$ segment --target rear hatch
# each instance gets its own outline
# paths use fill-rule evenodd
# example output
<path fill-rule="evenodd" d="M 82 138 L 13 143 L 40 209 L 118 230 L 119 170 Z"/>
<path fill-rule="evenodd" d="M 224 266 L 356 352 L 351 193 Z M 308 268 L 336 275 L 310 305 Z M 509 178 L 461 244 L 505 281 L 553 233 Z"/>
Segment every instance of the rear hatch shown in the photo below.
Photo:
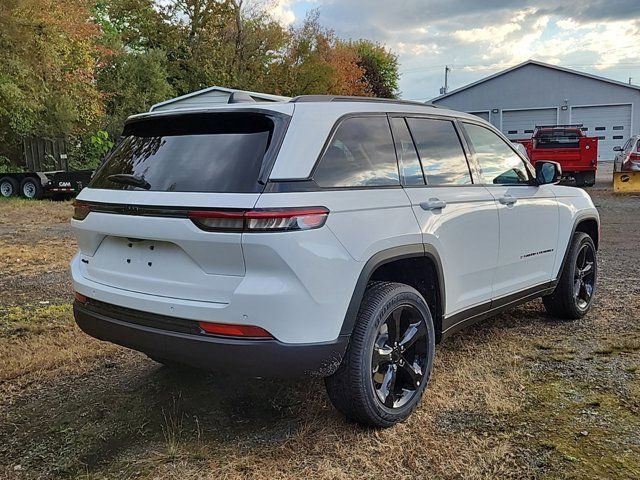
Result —
<path fill-rule="evenodd" d="M 226 303 L 245 273 L 240 230 L 234 232 L 233 217 L 236 213 L 253 208 L 261 193 L 287 126 L 293 106 L 281 105 L 274 110 L 242 108 L 142 116 L 129 121 L 125 127 L 123 137 L 77 200 L 76 213 L 73 223 L 80 249 L 80 270 L 85 278 L 110 287 L 147 294 L 201 301 Z M 198 214 L 213 211 L 230 214 L 231 227 L 220 231 L 205 228 L 197 221 Z"/>

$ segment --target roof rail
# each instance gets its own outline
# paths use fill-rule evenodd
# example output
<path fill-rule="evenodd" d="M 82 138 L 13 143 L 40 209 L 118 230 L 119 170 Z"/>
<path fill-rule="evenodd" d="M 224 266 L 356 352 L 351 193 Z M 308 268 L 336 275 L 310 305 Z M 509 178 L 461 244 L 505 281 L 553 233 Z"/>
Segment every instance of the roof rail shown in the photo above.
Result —
<path fill-rule="evenodd" d="M 399 104 L 421 106 L 426 106 L 438 108 L 437 106 L 429 103 L 396 99 L 356 96 L 345 96 L 323 95 L 301 95 L 293 98 L 288 102 L 297 103 L 330 102 L 373 102 L 378 103 Z"/>

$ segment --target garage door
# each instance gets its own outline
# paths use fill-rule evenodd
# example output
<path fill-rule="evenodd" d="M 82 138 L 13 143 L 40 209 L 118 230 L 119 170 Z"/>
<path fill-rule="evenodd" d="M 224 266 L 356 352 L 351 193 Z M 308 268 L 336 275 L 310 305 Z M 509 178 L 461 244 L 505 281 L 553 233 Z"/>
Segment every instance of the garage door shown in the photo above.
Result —
<path fill-rule="evenodd" d="M 598 137 L 598 160 L 612 160 L 614 157 L 613 147 L 617 146 L 621 146 L 626 142 L 630 135 L 632 114 L 631 105 L 609 105 L 605 106 L 571 107 L 571 123 L 583 123 L 583 130 L 589 136 Z"/>
<path fill-rule="evenodd" d="M 489 122 L 489 112 L 487 111 L 484 111 L 480 112 L 467 112 L 473 115 L 477 116 L 488 122 Z"/>
<path fill-rule="evenodd" d="M 536 125 L 555 125 L 557 122 L 557 108 L 547 108 L 543 109 L 527 109 L 502 111 L 502 130 L 505 135 L 512 140 L 517 139 L 530 138 Z"/>

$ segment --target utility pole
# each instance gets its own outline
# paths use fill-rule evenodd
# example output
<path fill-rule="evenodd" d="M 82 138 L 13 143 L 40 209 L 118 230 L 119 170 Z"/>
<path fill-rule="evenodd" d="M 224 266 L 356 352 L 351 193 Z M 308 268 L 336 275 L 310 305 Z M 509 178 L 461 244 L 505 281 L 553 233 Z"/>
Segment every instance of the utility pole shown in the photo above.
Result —
<path fill-rule="evenodd" d="M 440 88 L 440 94 L 446 94 L 448 91 L 448 75 L 451 70 L 450 67 L 449 68 L 447 64 L 445 67 L 444 85 L 445 86 Z"/>

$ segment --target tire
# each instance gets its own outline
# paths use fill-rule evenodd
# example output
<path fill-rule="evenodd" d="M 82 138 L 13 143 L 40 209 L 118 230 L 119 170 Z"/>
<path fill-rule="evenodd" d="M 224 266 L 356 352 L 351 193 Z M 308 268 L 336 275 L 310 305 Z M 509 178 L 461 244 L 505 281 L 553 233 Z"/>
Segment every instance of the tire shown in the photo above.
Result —
<path fill-rule="evenodd" d="M 21 194 L 24 198 L 31 199 L 39 199 L 42 197 L 43 191 L 40 181 L 36 178 L 32 177 L 27 177 L 21 182 L 20 186 L 20 190 Z"/>
<path fill-rule="evenodd" d="M 365 292 L 347 350 L 341 364 L 336 373 L 324 380 L 331 403 L 348 418 L 366 426 L 379 427 L 389 427 L 407 418 L 415 409 L 419 403 L 431 373 L 435 348 L 435 334 L 432 317 L 424 298 L 413 288 L 404 284 L 387 282 L 372 282 Z M 402 340 L 413 339 L 406 348 L 395 343 L 398 338 Z M 374 359 L 374 350 L 378 352 Z"/>
<path fill-rule="evenodd" d="M 576 232 L 572 238 L 566 260 L 557 286 L 553 293 L 542 298 L 546 311 L 551 315 L 559 318 L 572 320 L 581 318 L 590 310 L 596 290 L 597 280 L 597 261 L 595 245 L 590 236 L 582 232 Z"/>
<path fill-rule="evenodd" d="M 0 180 L 0 196 L 7 198 L 17 195 L 18 191 L 18 182 L 14 178 L 8 177 L 2 177 Z"/>

